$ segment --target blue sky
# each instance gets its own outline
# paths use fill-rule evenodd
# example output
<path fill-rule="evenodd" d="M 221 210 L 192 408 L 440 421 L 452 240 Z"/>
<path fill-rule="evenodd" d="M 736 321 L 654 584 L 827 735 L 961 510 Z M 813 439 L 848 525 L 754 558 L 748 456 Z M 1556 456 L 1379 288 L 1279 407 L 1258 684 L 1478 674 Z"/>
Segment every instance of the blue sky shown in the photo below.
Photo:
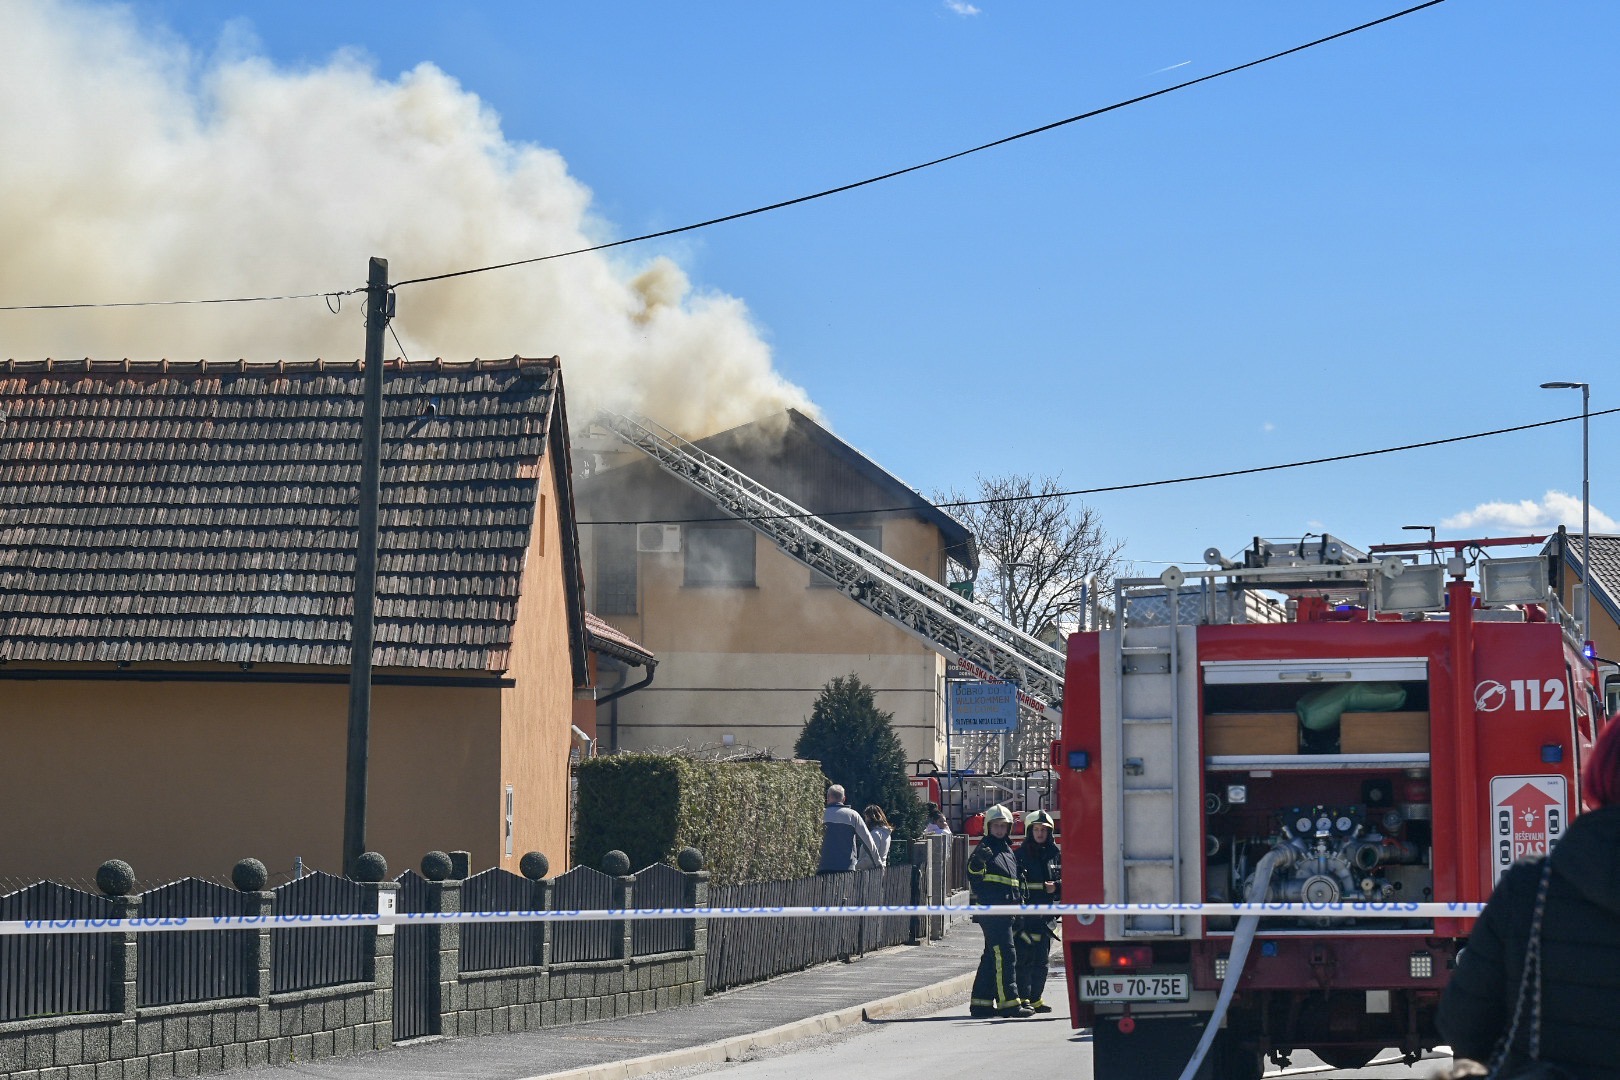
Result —
<path fill-rule="evenodd" d="M 1344 41 L 916 175 L 662 243 L 695 284 L 745 301 L 785 376 L 804 387 L 841 435 L 923 490 L 970 486 L 975 472 L 1035 471 L 1086 487 L 1330 455 L 1578 413 L 1580 395 L 1536 390 L 1545 379 L 1591 380 L 1594 410 L 1620 401 L 1609 379 L 1620 283 L 1613 42 L 1620 40 L 1620 5 L 1454 0 Z M 134 3 L 141 25 L 178 36 L 200 54 L 258 52 L 279 68 L 320 67 L 338 50 L 360 50 L 383 80 L 430 61 L 493 109 L 507 140 L 553 148 L 585 187 L 605 236 L 672 227 L 898 168 L 1269 53 L 1399 9 L 1399 4 L 916 2 L 813 4 Z M 1162 559 L 1194 564 L 1203 548 L 1325 529 L 1361 545 L 1402 538 L 1401 524 L 1459 522 L 1449 533 L 1498 533 L 1559 516 L 1542 505 L 1551 490 L 1579 497 L 1579 424 L 1396 457 L 1089 499 L 1146 570 Z M 1593 506 L 1620 513 L 1608 473 L 1620 423 L 1593 421 Z M 1486 503 L 1528 501 L 1526 509 L 1459 518 Z"/>

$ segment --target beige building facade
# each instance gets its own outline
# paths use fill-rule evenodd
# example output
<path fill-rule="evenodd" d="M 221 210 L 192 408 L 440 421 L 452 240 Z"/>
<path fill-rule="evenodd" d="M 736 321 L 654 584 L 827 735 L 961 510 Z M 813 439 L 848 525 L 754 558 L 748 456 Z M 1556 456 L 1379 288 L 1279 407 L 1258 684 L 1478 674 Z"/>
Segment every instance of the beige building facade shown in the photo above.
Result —
<path fill-rule="evenodd" d="M 878 705 L 891 713 L 908 759 L 945 760 L 944 660 L 922 641 L 867 610 L 742 522 L 726 517 L 713 503 L 646 460 L 614 456 L 577 483 L 588 598 L 593 611 L 658 655 L 657 678 L 647 689 L 608 705 L 597 718 L 602 745 L 628 750 L 680 747 L 731 754 L 753 749 L 789 757 L 821 688 L 833 678 L 854 673 L 876 689 Z M 792 412 L 712 437 L 698 444 L 753 478 L 853 533 L 902 563 L 941 582 L 971 574 L 977 557 L 966 529 L 808 417 Z"/>

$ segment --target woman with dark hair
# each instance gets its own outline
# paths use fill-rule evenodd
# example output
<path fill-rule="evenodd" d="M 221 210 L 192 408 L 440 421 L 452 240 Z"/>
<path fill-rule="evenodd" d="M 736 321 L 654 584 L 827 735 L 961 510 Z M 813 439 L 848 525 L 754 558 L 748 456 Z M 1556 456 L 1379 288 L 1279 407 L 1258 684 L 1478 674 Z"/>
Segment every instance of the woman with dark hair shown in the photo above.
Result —
<path fill-rule="evenodd" d="M 1587 812 L 1576 816 L 1550 856 L 1518 863 L 1505 870 L 1463 951 L 1440 1005 L 1438 1025 L 1457 1057 L 1488 1063 L 1502 1038 L 1512 1033 L 1502 1074 L 1510 1076 L 1536 1059 L 1560 1067 L 1578 1080 L 1620 1080 L 1620 824 L 1620 722 L 1611 722 L 1601 735 L 1582 775 Z M 1539 980 L 1533 969 L 1523 1010 L 1518 1008 L 1522 978 L 1533 936 L 1539 940 Z"/>
<path fill-rule="evenodd" d="M 885 865 L 891 842 L 893 829 L 883 810 L 876 804 L 866 806 L 863 814 L 873 841 L 876 858 L 864 848 L 860 851 L 856 869 L 872 869 Z"/>

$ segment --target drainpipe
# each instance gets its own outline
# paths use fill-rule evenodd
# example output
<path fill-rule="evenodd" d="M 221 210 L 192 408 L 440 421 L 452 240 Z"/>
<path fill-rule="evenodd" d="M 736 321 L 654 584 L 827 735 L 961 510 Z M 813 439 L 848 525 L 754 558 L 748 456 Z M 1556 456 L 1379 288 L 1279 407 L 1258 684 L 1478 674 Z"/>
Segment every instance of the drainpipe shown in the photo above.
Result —
<path fill-rule="evenodd" d="M 651 661 L 645 665 L 646 676 L 639 682 L 621 687 L 605 695 L 599 696 L 596 703 L 599 709 L 603 704 L 611 704 L 609 728 L 609 753 L 618 752 L 618 716 L 617 699 L 646 688 L 653 682 L 657 661 Z"/>

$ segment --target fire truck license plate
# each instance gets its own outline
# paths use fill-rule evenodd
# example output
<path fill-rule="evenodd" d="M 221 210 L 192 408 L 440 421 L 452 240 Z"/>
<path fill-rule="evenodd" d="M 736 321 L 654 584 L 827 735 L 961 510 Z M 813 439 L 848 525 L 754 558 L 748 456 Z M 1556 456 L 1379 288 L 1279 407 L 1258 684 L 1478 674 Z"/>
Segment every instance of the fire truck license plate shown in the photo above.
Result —
<path fill-rule="evenodd" d="M 1138 975 L 1082 976 L 1079 996 L 1081 1000 L 1097 1002 L 1182 1002 L 1190 999 L 1190 977 L 1186 974 L 1169 974 L 1151 975 Z"/>

